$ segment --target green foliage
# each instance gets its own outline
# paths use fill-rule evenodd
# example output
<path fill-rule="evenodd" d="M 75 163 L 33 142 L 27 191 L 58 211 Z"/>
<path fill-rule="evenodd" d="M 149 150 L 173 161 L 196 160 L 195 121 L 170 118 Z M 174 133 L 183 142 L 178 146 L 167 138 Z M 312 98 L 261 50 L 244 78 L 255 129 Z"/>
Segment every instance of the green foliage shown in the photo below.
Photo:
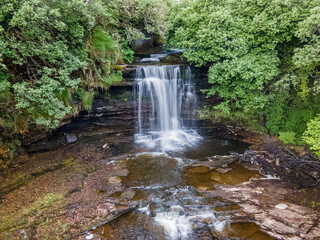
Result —
<path fill-rule="evenodd" d="M 166 27 L 165 20 L 167 12 L 167 5 L 166 0 L 161 1 L 143 0 L 98 0 L 94 1 L 72 0 L 54 0 L 50 1 L 34 0 L 2 0 L 0 7 L 0 133 L 7 136 L 27 131 L 31 127 L 56 128 L 61 120 L 71 114 L 75 114 L 77 107 L 72 98 L 80 98 L 84 109 L 90 111 L 95 88 L 102 88 L 107 89 L 113 82 L 121 81 L 121 71 L 113 69 L 116 63 L 131 62 L 134 56 L 130 46 L 136 39 L 143 38 L 145 30 L 163 37 Z"/>
<path fill-rule="evenodd" d="M 227 60 L 214 64 L 209 71 L 209 82 L 215 86 L 208 91 L 209 96 L 218 92 L 220 96 L 224 98 L 224 102 L 216 107 L 226 112 L 230 112 L 231 108 L 236 109 L 240 109 L 245 112 L 256 111 L 261 111 L 267 103 L 268 99 L 263 93 L 266 85 L 272 79 L 279 74 L 279 70 L 277 68 L 278 59 L 271 54 L 264 54 L 254 55 L 248 54 L 240 58 L 236 58 L 232 60 Z"/>
<path fill-rule="evenodd" d="M 82 97 L 82 106 L 84 110 L 89 110 L 87 111 L 91 110 L 92 105 L 94 96 L 94 92 L 84 91 L 83 90 Z"/>
<path fill-rule="evenodd" d="M 302 143 L 301 136 L 307 128 L 307 122 L 320 112 L 319 96 L 320 90 L 320 77 L 319 73 L 320 65 L 319 51 L 320 47 L 320 0 L 314 0 L 301 1 L 297 0 L 280 1 L 276 0 L 245 0 L 241 1 L 233 0 L 216 0 L 212 1 L 200 0 L 182 0 L 174 3 L 169 16 L 170 26 L 167 36 L 167 44 L 185 50 L 183 56 L 196 65 L 209 67 L 208 79 L 212 87 L 203 91 L 210 97 L 217 94 L 222 98 L 221 104 L 215 106 L 214 117 L 216 119 L 222 116 L 231 120 L 238 119 L 244 119 L 248 122 L 255 122 L 263 120 L 270 133 L 276 135 L 281 132 L 280 136 L 284 141 L 291 142 L 290 138 L 295 134 L 294 141 L 298 144 Z M 240 118 L 239 111 L 245 116 Z"/>
<path fill-rule="evenodd" d="M 116 51 L 117 46 L 117 42 L 112 38 L 110 34 L 100 27 L 96 27 L 93 31 L 91 43 L 92 45 L 92 52 L 95 56 L 96 57 L 103 59 L 110 55 L 114 54 L 115 49 Z"/>
<path fill-rule="evenodd" d="M 320 53 L 320 24 L 319 26 L 320 20 L 320 7 L 318 6 L 310 10 L 311 15 L 305 20 L 299 23 L 299 27 L 297 33 L 296 31 L 296 36 L 304 43 L 305 43 L 303 47 L 295 49 L 295 54 L 293 58 L 295 65 L 300 68 L 304 68 L 312 72 L 320 63 L 319 55 Z"/>
<path fill-rule="evenodd" d="M 209 96 L 218 92 L 224 100 L 218 108 L 226 112 L 237 109 L 247 112 L 252 111 L 261 111 L 268 101 L 267 88 L 270 84 L 281 72 L 281 54 L 283 54 L 283 47 L 295 44 L 296 40 L 294 34 L 298 28 L 297 23 L 305 18 L 309 11 L 310 7 L 316 5 L 317 1 L 304 1 L 290 0 L 285 2 L 273 0 L 254 1 L 248 0 L 241 1 L 231 0 L 226 1 L 218 0 L 211 2 L 203 0 L 185 1 L 178 3 L 178 7 L 174 8 L 171 16 L 172 26 L 169 32 L 169 43 L 185 50 L 184 56 L 199 66 L 210 64 L 209 81 L 213 86 L 207 92 Z"/>
<path fill-rule="evenodd" d="M 69 76 L 79 69 L 86 66 L 88 61 L 86 50 L 85 37 L 88 36 L 91 29 L 94 25 L 94 19 L 89 13 L 87 6 L 81 0 L 65 1 L 47 1 L 29 0 L 22 3 L 16 11 L 8 23 L 8 27 L 5 38 L 7 45 L 7 50 L 3 55 L 8 63 L 13 64 L 15 69 L 8 69 L 15 75 L 12 79 L 12 90 L 15 96 L 15 108 L 27 113 L 35 123 L 49 128 L 58 126 L 60 120 L 66 116 L 70 110 L 70 106 L 66 105 L 60 97 L 66 88 L 76 90 L 80 82 L 80 78 L 72 78 Z M 13 70 L 18 69 L 19 75 Z"/>
<path fill-rule="evenodd" d="M 249 129 L 256 130 L 263 132 L 267 130 L 261 125 L 262 121 L 259 117 L 259 116 L 246 113 L 242 111 L 235 111 L 228 113 L 225 112 L 220 109 L 214 109 L 210 106 L 206 106 L 199 111 L 200 115 L 200 118 L 206 120 L 210 120 L 214 123 L 233 124 L 237 125 L 244 126 Z"/>
<path fill-rule="evenodd" d="M 303 139 L 310 147 L 310 149 L 314 151 L 320 159 L 320 115 L 318 115 L 318 116 L 310 121 L 307 125 L 307 129 L 303 135 Z"/>
<path fill-rule="evenodd" d="M 134 51 L 130 48 L 128 41 L 124 41 L 123 43 L 122 41 L 122 55 L 123 59 L 125 62 L 132 63 L 134 55 Z"/>
<path fill-rule="evenodd" d="M 287 145 L 291 144 L 295 144 L 296 143 L 295 140 L 296 133 L 294 132 L 289 131 L 287 132 L 279 132 L 279 138 L 283 143 Z"/>

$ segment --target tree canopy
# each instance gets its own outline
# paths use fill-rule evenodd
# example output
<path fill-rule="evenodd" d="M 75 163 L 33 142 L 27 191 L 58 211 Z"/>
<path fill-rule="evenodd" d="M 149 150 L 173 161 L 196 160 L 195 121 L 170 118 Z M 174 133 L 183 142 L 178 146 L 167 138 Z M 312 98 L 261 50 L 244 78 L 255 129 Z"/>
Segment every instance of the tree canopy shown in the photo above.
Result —
<path fill-rule="evenodd" d="M 205 91 L 209 97 L 218 93 L 223 100 L 215 109 L 216 115 L 223 114 L 230 117 L 237 112 L 242 112 L 244 117 L 266 122 L 266 126 L 272 134 L 291 131 L 296 133 L 296 142 L 301 142 L 301 136 L 307 128 L 307 122 L 320 113 L 319 96 L 319 56 L 320 0 L 301 1 L 297 0 L 282 1 L 278 0 L 215 0 L 211 1 L 203 0 L 197 0 L 191 1 L 183 0 L 175 3 L 169 18 L 170 26 L 168 34 L 168 44 L 185 50 L 183 56 L 198 66 L 209 66 L 208 80 L 212 87 Z"/>

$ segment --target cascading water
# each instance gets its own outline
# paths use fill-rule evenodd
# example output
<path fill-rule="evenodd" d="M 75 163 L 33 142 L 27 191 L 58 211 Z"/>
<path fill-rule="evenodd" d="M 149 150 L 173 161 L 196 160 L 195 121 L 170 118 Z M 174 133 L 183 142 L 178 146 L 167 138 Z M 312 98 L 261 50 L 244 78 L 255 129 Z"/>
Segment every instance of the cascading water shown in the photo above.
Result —
<path fill-rule="evenodd" d="M 166 57 L 167 56 L 169 55 L 167 54 L 150 54 L 150 57 L 146 58 L 143 58 L 139 61 L 142 62 L 159 62 L 160 60 L 161 59 Z"/>
<path fill-rule="evenodd" d="M 121 156 L 117 156 L 111 163 L 117 165 L 116 169 L 121 169 L 124 163 L 129 173 L 121 178 L 121 182 L 135 197 L 129 201 L 134 201 L 137 206 L 136 210 L 109 223 L 104 227 L 99 228 L 93 233 L 107 237 L 97 239 L 166 239 L 171 240 L 212 239 L 216 236 L 223 240 L 224 230 L 230 228 L 228 216 L 222 213 L 218 215 L 215 208 L 228 205 L 218 200 L 208 197 L 207 193 L 213 190 L 215 184 L 219 184 L 230 180 L 230 175 L 221 173 L 208 167 L 202 166 L 202 162 L 206 163 L 211 162 L 214 156 L 230 154 L 238 150 L 243 152 L 243 146 L 237 142 L 232 145 L 224 139 L 201 138 L 197 133 L 194 125 L 197 100 L 190 67 L 175 65 L 141 65 L 141 62 L 156 62 L 166 54 L 155 54 L 141 60 L 136 69 L 135 88 L 136 105 L 138 121 L 135 137 L 139 147 L 135 144 L 133 149 Z M 114 193 L 114 197 L 124 201 L 126 195 L 124 191 L 120 194 Z M 164 58 L 161 62 L 168 61 Z"/>
<path fill-rule="evenodd" d="M 135 136 L 137 142 L 142 143 L 151 148 L 157 147 L 164 151 L 171 151 L 179 149 L 182 147 L 191 146 L 197 143 L 201 138 L 195 131 L 191 129 L 195 114 L 196 100 L 195 88 L 192 82 L 190 66 L 169 65 L 171 66 L 162 65 L 164 66 L 141 66 L 137 68 L 136 75 L 136 90 L 138 94 L 138 125 L 139 133 Z"/>

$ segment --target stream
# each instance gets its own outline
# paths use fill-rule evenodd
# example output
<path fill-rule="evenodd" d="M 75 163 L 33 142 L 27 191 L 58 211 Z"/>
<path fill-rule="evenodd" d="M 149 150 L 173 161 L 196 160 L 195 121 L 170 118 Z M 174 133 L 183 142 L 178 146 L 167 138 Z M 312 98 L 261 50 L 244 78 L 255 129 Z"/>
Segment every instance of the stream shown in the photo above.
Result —
<path fill-rule="evenodd" d="M 230 215 L 234 209 L 240 209 L 237 205 L 228 203 L 218 198 L 207 195 L 219 184 L 233 185 L 247 182 L 252 178 L 259 178 L 264 177 L 257 171 L 250 170 L 232 161 L 227 161 L 218 169 L 203 165 L 206 162 L 213 162 L 218 159 L 232 159 L 243 152 L 248 148 L 247 144 L 241 142 L 198 133 L 196 121 L 198 99 L 196 93 L 192 72 L 190 66 L 161 64 L 161 60 L 169 55 L 165 51 L 157 54 L 151 54 L 139 60 L 134 81 L 134 90 L 137 124 L 133 144 L 124 148 L 119 155 L 111 160 L 110 164 L 117 165 L 124 165 L 130 174 L 120 177 L 121 182 L 125 187 L 126 191 L 113 193 L 109 198 L 129 201 L 137 204 L 135 210 L 124 214 L 114 220 L 95 228 L 87 233 L 86 239 L 169 239 L 173 240 L 192 239 L 246 239 L 265 240 L 273 239 L 261 231 L 258 226 L 250 222 L 236 221 L 230 221 Z"/>
<path fill-rule="evenodd" d="M 28 239 L 123 240 L 196 240 L 215 239 L 222 240 L 319 239 L 320 231 L 319 219 L 320 189 L 309 187 L 319 180 L 319 162 L 311 161 L 307 156 L 298 158 L 274 138 L 248 131 L 241 127 L 215 123 L 200 118 L 198 110 L 209 104 L 216 104 L 219 98 L 206 99 L 201 90 L 206 88 L 206 69 L 191 67 L 181 57 L 181 51 L 155 48 L 136 54 L 135 61 L 123 69 L 123 81 L 113 84 L 108 91 L 96 91 L 91 111 L 82 111 L 75 117 L 69 117 L 62 122 L 60 127 L 51 132 L 35 131 L 23 140 L 21 150 L 0 174 L 0 239 Z"/>

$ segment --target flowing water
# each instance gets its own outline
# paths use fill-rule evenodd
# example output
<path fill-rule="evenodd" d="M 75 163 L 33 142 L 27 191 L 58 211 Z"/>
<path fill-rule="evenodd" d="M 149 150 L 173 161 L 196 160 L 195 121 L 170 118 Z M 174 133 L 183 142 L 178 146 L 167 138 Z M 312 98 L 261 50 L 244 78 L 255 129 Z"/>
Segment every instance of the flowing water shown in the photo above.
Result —
<path fill-rule="evenodd" d="M 139 131 L 136 135 L 136 139 L 137 143 L 141 143 L 146 145 L 151 148 L 163 151 L 172 151 L 180 149 L 187 146 L 195 146 L 201 138 L 196 131 L 190 128 L 194 126 L 193 121 L 195 119 L 196 101 L 195 87 L 192 82 L 191 74 L 191 70 L 189 66 L 167 65 L 161 66 L 141 66 L 136 69 L 136 90 L 138 94 L 138 127 Z"/>
<path fill-rule="evenodd" d="M 130 200 L 138 203 L 135 211 L 128 213 L 90 232 L 88 239 L 169 239 L 175 240 L 190 239 L 214 239 L 218 237 L 222 239 L 272 239 L 259 230 L 257 226 L 252 223 L 230 223 L 228 211 L 238 208 L 206 194 L 214 189 L 215 184 L 228 184 L 232 185 L 248 181 L 252 177 L 258 178 L 262 176 L 256 171 L 251 171 L 235 163 L 229 165 L 229 173 L 221 174 L 214 169 L 200 165 L 204 161 L 208 161 L 208 157 L 219 155 L 233 155 L 244 151 L 248 145 L 240 142 L 199 135 L 196 130 L 195 120 L 197 105 L 197 97 L 190 67 L 175 65 L 142 65 L 136 69 L 135 90 L 137 114 L 137 132 L 135 136 L 135 150 L 116 159 L 123 161 L 129 171 L 129 176 L 121 177 L 121 181 L 127 188 L 134 192 L 134 197 Z M 165 56 L 152 56 L 141 60 L 144 62 L 150 62 Z M 121 191 L 110 197 L 121 198 Z"/>

